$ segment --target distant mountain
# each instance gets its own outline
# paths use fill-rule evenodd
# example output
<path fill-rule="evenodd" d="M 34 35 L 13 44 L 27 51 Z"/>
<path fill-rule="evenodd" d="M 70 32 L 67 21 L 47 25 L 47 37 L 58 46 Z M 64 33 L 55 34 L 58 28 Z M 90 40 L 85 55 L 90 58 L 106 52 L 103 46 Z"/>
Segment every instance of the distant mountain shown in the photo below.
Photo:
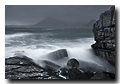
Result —
<path fill-rule="evenodd" d="M 88 28 L 93 27 L 93 25 L 96 21 L 93 19 L 88 22 L 87 21 L 83 21 L 69 22 L 65 22 L 61 20 L 56 19 L 51 17 L 48 17 L 46 18 L 34 25 L 32 26 L 43 27 L 81 27 Z"/>
<path fill-rule="evenodd" d="M 91 20 L 86 24 L 82 27 L 90 28 L 94 26 L 93 25 L 96 21 L 97 20 L 93 19 Z"/>
<path fill-rule="evenodd" d="M 67 23 L 61 20 L 56 19 L 51 17 L 48 17 L 43 20 L 34 25 L 34 26 L 47 27 L 64 27 L 69 26 Z"/>

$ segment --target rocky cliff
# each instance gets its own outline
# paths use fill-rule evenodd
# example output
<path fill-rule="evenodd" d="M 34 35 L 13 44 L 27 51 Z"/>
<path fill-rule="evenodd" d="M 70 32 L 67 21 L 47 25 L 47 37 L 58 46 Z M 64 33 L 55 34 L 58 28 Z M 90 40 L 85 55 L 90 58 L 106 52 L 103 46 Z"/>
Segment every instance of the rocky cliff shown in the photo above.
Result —
<path fill-rule="evenodd" d="M 94 50 L 96 55 L 99 56 L 100 56 L 108 60 L 108 62 L 109 62 L 113 65 L 115 66 L 115 6 L 112 7 L 108 10 L 101 14 L 100 15 L 99 20 L 97 20 L 93 26 L 94 39 L 96 42 L 96 43 L 92 45 L 93 50 Z"/>

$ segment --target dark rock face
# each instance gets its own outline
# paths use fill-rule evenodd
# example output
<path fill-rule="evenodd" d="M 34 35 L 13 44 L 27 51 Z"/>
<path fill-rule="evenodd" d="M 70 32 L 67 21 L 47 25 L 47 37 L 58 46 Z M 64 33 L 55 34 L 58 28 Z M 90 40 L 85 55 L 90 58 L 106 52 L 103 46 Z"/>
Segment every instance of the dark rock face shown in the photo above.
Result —
<path fill-rule="evenodd" d="M 115 74 L 110 73 L 106 72 L 97 72 L 94 76 L 89 79 L 115 79 Z"/>
<path fill-rule="evenodd" d="M 56 75 L 54 75 L 50 73 L 43 68 L 37 65 L 33 62 L 29 59 L 31 58 L 25 57 L 22 58 L 18 57 L 13 57 L 5 59 L 5 79 L 62 79 Z"/>
<path fill-rule="evenodd" d="M 98 21 L 96 21 L 96 22 L 93 26 L 94 40 L 95 38 L 96 43 L 92 45 L 92 47 L 94 50 L 96 55 L 100 56 L 107 59 L 111 64 L 115 66 L 115 6 L 112 7 L 108 10 L 101 14 Z"/>

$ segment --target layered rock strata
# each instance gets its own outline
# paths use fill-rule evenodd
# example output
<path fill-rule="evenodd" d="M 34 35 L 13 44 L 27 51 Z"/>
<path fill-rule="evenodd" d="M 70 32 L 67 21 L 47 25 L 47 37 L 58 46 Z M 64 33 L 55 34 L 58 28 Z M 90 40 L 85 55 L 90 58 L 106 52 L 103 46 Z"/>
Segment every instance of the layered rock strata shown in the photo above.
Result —
<path fill-rule="evenodd" d="M 43 68 L 37 65 L 33 62 L 32 62 L 30 58 L 24 57 L 25 58 L 16 57 L 12 57 L 10 58 L 6 58 L 5 61 L 5 79 L 62 79 L 62 78 L 56 75 L 49 72 Z"/>
<path fill-rule="evenodd" d="M 108 60 L 108 62 L 109 62 L 113 65 L 115 66 L 115 6 L 111 7 L 111 8 L 100 15 L 99 20 L 98 19 L 94 25 L 93 24 L 93 29 L 94 39 L 96 42 L 96 43 L 92 45 L 93 50 L 94 50 L 96 55 L 100 56 Z"/>

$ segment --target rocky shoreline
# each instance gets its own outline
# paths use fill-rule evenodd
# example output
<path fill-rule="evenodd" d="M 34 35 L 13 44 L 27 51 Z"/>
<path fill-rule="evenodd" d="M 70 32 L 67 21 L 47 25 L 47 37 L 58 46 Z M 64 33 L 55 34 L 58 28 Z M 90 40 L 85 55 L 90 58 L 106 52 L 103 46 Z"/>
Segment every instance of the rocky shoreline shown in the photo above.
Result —
<path fill-rule="evenodd" d="M 82 64 L 83 62 L 79 62 L 79 60 L 75 59 L 69 59 L 66 49 L 62 49 L 48 54 L 49 59 L 53 60 L 58 62 L 59 59 L 64 59 L 62 58 L 68 59 L 66 66 L 62 67 L 59 65 L 58 65 L 51 61 L 47 60 L 43 60 L 42 63 L 44 63 L 45 66 L 43 67 L 35 63 L 32 59 L 27 57 L 27 56 L 18 56 L 7 58 L 5 60 L 5 79 L 115 79 L 115 74 L 105 71 L 95 71 L 97 72 L 91 71 L 92 69 L 91 67 L 87 67 L 90 69 L 87 71 L 81 68 L 78 68 L 79 64 L 80 63 Z M 111 64 L 115 66 L 115 8 L 114 6 L 109 9 L 111 10 L 105 11 L 105 12 L 101 14 L 99 19 L 93 26 L 94 40 L 95 38 L 96 43 L 92 45 L 92 47 L 96 55 L 104 58 L 108 60 Z"/>
<path fill-rule="evenodd" d="M 107 72 L 102 71 L 94 72 L 90 71 L 86 71 L 83 69 L 77 68 L 77 67 L 79 64 L 77 60 L 75 59 L 70 59 L 67 64 L 67 65 L 71 67 L 67 68 L 69 67 L 62 67 L 57 71 L 51 70 L 53 69 L 50 69 L 54 67 L 50 67 L 44 68 L 36 64 L 32 61 L 33 60 L 25 56 L 21 57 L 23 58 L 19 57 L 14 57 L 6 58 L 5 61 L 5 79 L 115 79 L 115 74 Z M 47 64 L 50 65 L 54 66 L 55 69 L 56 65 L 54 64 Z"/>

